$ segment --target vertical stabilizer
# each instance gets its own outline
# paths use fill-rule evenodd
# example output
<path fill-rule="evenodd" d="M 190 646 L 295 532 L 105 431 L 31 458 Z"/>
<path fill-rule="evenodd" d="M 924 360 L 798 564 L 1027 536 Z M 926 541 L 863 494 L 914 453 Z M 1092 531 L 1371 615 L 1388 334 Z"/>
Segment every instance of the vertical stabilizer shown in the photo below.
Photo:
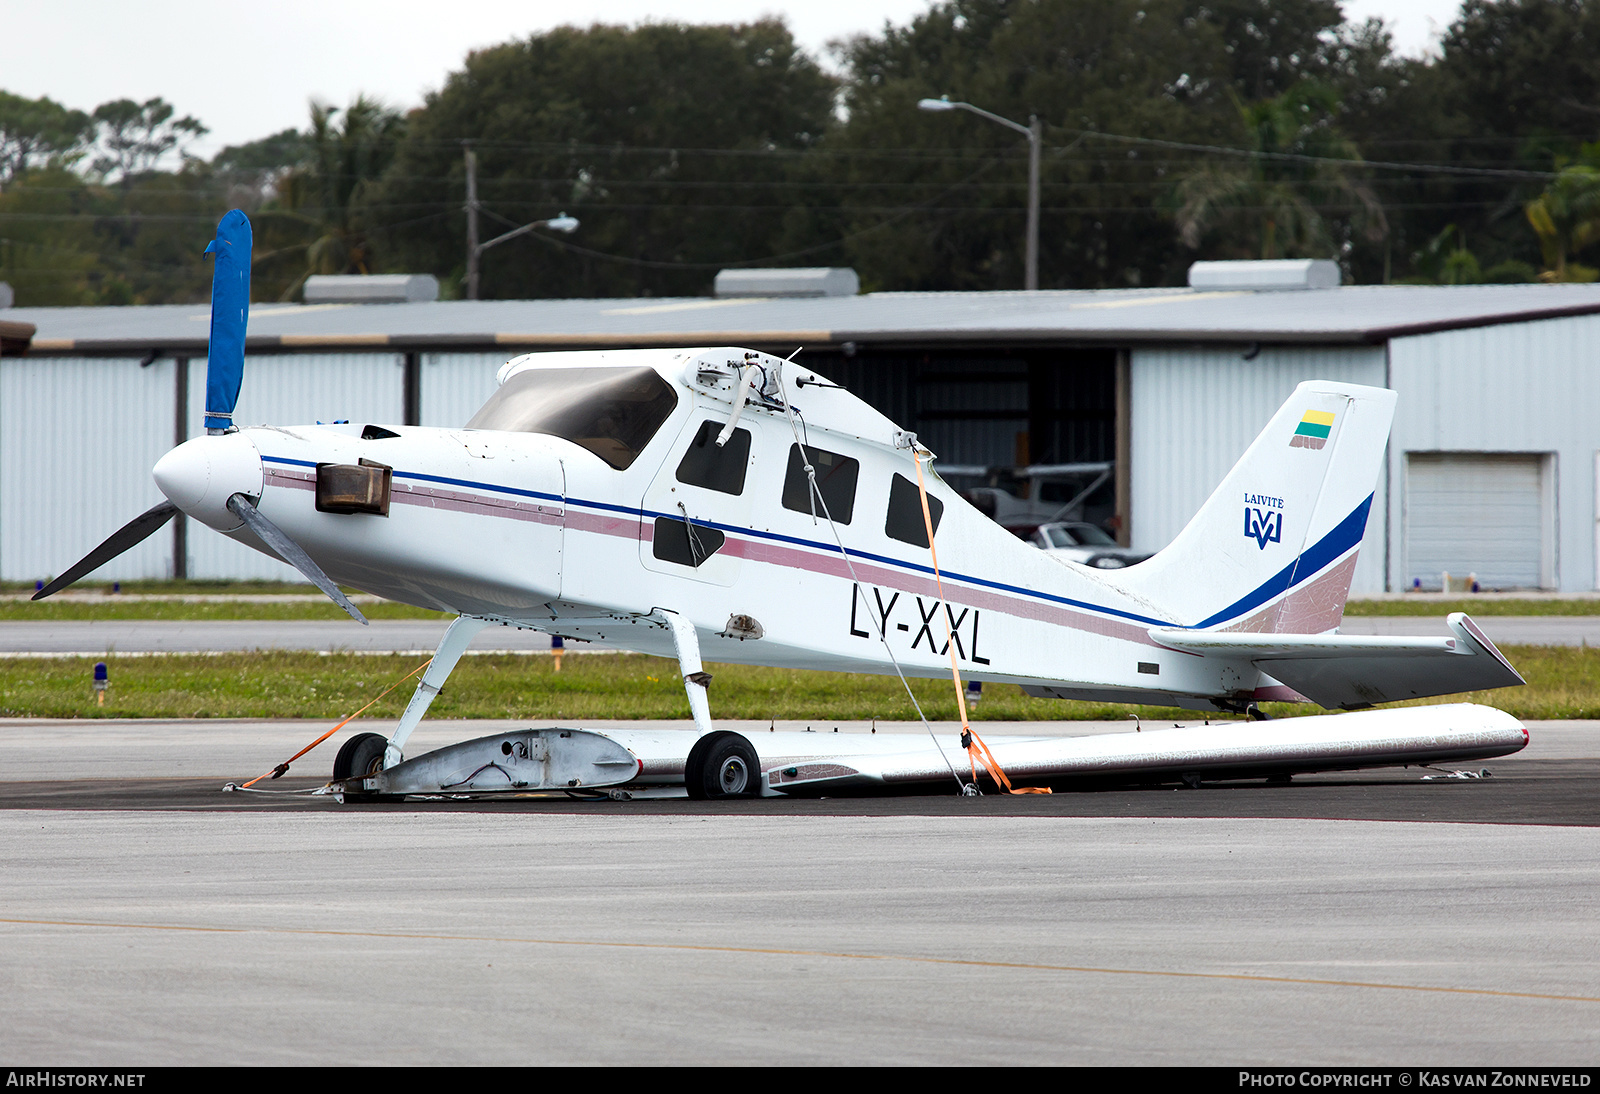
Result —
<path fill-rule="evenodd" d="M 1394 391 L 1319 380 L 1300 384 L 1185 529 L 1161 553 L 1113 580 L 1168 613 L 1181 625 L 1221 630 L 1319 634 L 1339 625 L 1383 459 L 1396 400 Z"/>

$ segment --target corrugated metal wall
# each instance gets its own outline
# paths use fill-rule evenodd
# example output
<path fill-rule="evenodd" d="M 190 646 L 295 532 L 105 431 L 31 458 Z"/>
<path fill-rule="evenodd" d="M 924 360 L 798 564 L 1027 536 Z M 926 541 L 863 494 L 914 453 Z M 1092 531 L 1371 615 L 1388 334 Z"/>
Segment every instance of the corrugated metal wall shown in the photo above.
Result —
<path fill-rule="evenodd" d="M 426 353 L 421 356 L 421 425 L 453 429 L 464 425 L 496 389 L 495 377 L 500 367 L 517 354 L 511 351 L 486 353 Z"/>
<path fill-rule="evenodd" d="M 1213 347 L 1134 349 L 1131 356 L 1131 535 L 1135 548 L 1152 552 L 1165 546 L 1186 525 L 1299 382 L 1316 379 L 1384 386 L 1386 352 L 1380 347 L 1265 347 L 1253 360 L 1245 360 L 1243 347 L 1227 349 Z M 1380 515 L 1386 511 L 1385 483 L 1380 481 L 1353 583 L 1353 593 L 1376 593 L 1384 589 L 1385 527 Z"/>
<path fill-rule="evenodd" d="M 174 435 L 175 365 L 170 359 L 141 368 L 137 359 L 69 358 L 0 358 L 0 580 L 27 581 L 52 578 L 129 520 L 163 500 L 148 471 L 171 446 Z M 160 532 L 104 568 L 104 579 L 165 578 L 171 573 L 173 536 Z"/>
<path fill-rule="evenodd" d="M 1401 396 L 1390 451 L 1392 482 L 1401 483 L 1407 452 L 1484 452 L 1552 454 L 1555 485 L 1555 586 L 1565 592 L 1597 588 L 1595 557 L 1595 458 L 1600 446 L 1600 317 L 1586 316 L 1465 329 L 1397 339 L 1390 344 L 1390 380 Z M 1391 536 L 1390 573 L 1398 586 L 1409 573 L 1402 535 Z M 1399 489 L 1390 501 L 1391 527 L 1404 527 L 1404 497 Z"/>
<path fill-rule="evenodd" d="M 392 425 L 403 423 L 403 355 L 391 353 L 354 352 L 256 356 L 247 359 L 234 421 L 239 425 L 270 424 L 286 425 L 344 420 Z M 188 536 L 189 576 L 196 579 L 303 580 L 294 568 L 191 522 Z M 188 421 L 191 435 L 201 433 L 205 398 L 205 360 L 191 362 Z"/>
<path fill-rule="evenodd" d="M 148 472 L 175 441 L 176 365 L 166 358 L 142 368 L 134 358 L 41 358 L 0 359 L 0 580 L 33 581 L 56 575 L 126 522 L 162 500 Z M 403 357 L 392 352 L 255 356 L 247 360 L 237 413 L 240 424 L 288 424 L 344 419 L 394 424 L 403 420 Z M 293 569 L 191 523 L 188 536 L 189 572 L 192 577 L 301 580 Z M 173 534 L 164 529 L 101 569 L 96 580 L 164 579 L 173 573 Z M 187 424 L 190 436 L 202 431 L 205 361 L 197 358 L 190 363 Z"/>

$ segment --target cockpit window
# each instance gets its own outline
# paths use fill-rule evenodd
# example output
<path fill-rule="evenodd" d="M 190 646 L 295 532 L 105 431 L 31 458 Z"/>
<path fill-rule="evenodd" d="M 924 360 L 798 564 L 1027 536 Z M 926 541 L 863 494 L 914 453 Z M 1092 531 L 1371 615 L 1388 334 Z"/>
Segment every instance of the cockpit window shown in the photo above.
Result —
<path fill-rule="evenodd" d="M 466 428 L 540 433 L 565 438 L 596 454 L 612 467 L 621 470 L 629 467 L 671 414 L 677 403 L 677 394 L 653 368 L 611 368 L 529 369 L 512 375 L 468 422 Z"/>

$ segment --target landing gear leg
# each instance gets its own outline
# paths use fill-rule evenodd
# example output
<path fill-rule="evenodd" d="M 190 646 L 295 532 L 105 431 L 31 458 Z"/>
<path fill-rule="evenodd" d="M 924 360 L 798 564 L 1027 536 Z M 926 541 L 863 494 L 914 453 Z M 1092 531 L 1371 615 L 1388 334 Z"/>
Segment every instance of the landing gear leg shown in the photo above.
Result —
<path fill-rule="evenodd" d="M 397 766 L 403 759 L 404 744 L 443 687 L 447 678 L 478 632 L 489 624 L 485 620 L 461 615 L 451 623 L 415 691 L 394 734 L 385 748 L 383 767 L 387 769 Z"/>
<path fill-rule="evenodd" d="M 676 613 L 658 608 L 653 615 L 667 626 L 672 635 L 686 691 L 699 736 L 689 753 L 685 765 L 685 784 L 689 797 L 696 800 L 758 797 L 764 794 L 759 756 L 749 740 L 737 733 L 727 731 L 713 732 L 710 719 L 707 691 L 712 676 L 705 672 L 701 661 L 697 633 L 692 623 Z"/>
<path fill-rule="evenodd" d="M 707 689 L 712 677 L 703 670 L 697 634 L 693 624 L 677 613 L 658 609 L 655 615 L 666 624 L 672 636 L 693 718 L 699 733 L 702 737 L 711 732 Z"/>

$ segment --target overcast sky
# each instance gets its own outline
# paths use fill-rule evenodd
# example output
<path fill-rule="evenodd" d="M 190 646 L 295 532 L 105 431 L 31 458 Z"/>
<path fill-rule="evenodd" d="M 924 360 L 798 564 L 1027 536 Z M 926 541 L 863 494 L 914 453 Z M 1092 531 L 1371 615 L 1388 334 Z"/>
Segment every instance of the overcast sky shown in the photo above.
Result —
<path fill-rule="evenodd" d="M 404 109 L 415 105 L 473 50 L 569 23 L 636 23 L 647 20 L 707 23 L 747 21 L 767 15 L 784 17 L 802 45 L 821 56 L 830 41 L 880 30 L 886 21 L 902 24 L 929 7 L 928 0 L 591 0 L 577 3 L 542 0 L 270 0 L 248 4 L 220 0 L 0 0 L 0 22 L 6 41 L 0 88 L 29 97 L 48 96 L 71 107 L 88 110 L 109 99 L 162 97 L 212 129 L 195 151 L 204 154 L 306 123 L 308 99 L 316 98 L 341 106 L 363 92 Z M 1345 0 L 1347 17 L 1380 16 L 1390 22 L 1398 49 L 1414 55 L 1431 46 L 1459 9 L 1457 0 Z"/>

